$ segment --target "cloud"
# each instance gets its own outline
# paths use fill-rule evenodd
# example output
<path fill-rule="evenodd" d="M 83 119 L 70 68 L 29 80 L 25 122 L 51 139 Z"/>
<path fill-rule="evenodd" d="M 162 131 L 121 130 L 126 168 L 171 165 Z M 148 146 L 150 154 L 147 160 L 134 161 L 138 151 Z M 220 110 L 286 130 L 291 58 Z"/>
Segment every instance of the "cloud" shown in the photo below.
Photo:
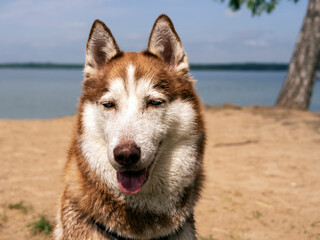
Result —
<path fill-rule="evenodd" d="M 33 26 L 40 25 L 52 22 L 56 23 L 59 22 L 66 22 L 69 20 L 80 18 L 92 18 L 100 16 L 116 17 L 127 16 L 133 11 L 128 7 L 121 7 L 114 4 L 112 5 L 108 3 L 115 1 L 113 0 L 94 0 L 90 1 L 86 0 L 69 1 L 63 0 L 12 0 L 12 1 L 0 4 L 0 19 L 11 21 L 27 25 L 31 24 Z"/>
<path fill-rule="evenodd" d="M 240 10 L 236 11 L 231 11 L 233 10 L 229 9 L 225 11 L 223 15 L 228 18 L 234 18 L 240 16 L 241 13 Z"/>
<path fill-rule="evenodd" d="M 73 57 L 74 61 L 78 62 L 79 56 L 82 56 L 76 52 L 82 53 L 92 24 L 94 19 L 98 18 L 103 19 L 104 15 L 113 20 L 126 16 L 130 16 L 131 12 L 130 8 L 126 6 L 123 7 L 116 4 L 109 5 L 115 0 L 94 0 L 90 1 L 84 0 L 71 1 L 61 0 L 14 0 L 10 1 L 0 1 L 0 27 L 1 31 L 0 46 L 0 61 L 2 62 L 16 59 L 16 61 L 32 59 L 41 60 L 41 56 L 44 61 L 50 60 L 55 61 L 65 61 L 58 59 L 57 51 L 63 59 L 69 59 Z M 78 51 L 74 50 L 77 46 Z"/>
<path fill-rule="evenodd" d="M 228 35 L 223 35 L 217 36 L 211 40 L 187 41 L 184 44 L 190 62 L 195 63 L 202 63 L 211 62 L 215 63 L 232 62 L 256 62 L 254 61 L 263 62 L 272 62 L 276 61 L 283 62 L 288 62 L 293 50 L 290 40 L 277 37 L 272 31 L 263 30 L 259 30 L 241 31 L 235 32 Z"/>
<path fill-rule="evenodd" d="M 244 44 L 255 47 L 263 47 L 268 46 L 268 43 L 264 40 L 259 40 L 261 39 L 256 40 L 250 39 L 252 40 L 246 40 L 245 39 Z"/>
<path fill-rule="evenodd" d="M 132 33 L 125 36 L 126 41 L 127 40 L 141 40 L 147 38 L 141 34 L 137 33 Z"/>
<path fill-rule="evenodd" d="M 196 3 L 191 0 L 179 0 L 175 1 L 169 0 L 141 0 L 136 3 L 129 0 L 76 0 L 0 0 L 0 27 L 1 31 L 0 46 L 0 62 L 13 61 L 38 61 L 79 62 L 83 61 L 85 46 L 91 25 L 96 18 L 103 20 L 111 30 L 122 50 L 133 51 L 140 51 L 146 48 L 149 34 L 155 19 L 160 13 L 165 13 L 171 16 L 191 62 L 266 61 L 288 61 L 291 55 L 295 39 L 305 11 L 301 9 L 300 19 L 294 14 L 284 22 L 276 13 L 266 17 L 252 18 L 249 11 L 233 12 L 225 5 L 214 4 L 210 1 L 200 1 Z M 287 7 L 276 11 L 288 12 Z M 295 6 L 288 2 L 288 6 Z"/>

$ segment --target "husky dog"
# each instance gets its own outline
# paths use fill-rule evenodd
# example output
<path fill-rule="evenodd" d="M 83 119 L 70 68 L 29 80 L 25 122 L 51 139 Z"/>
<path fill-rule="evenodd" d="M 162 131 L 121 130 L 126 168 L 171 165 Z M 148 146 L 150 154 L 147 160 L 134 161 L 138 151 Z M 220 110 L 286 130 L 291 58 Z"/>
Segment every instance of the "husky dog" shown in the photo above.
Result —
<path fill-rule="evenodd" d="M 129 52 L 121 52 L 112 34 L 103 22 L 96 20 L 93 24 L 86 47 L 85 78 L 83 84 L 83 92 L 80 100 L 75 131 L 65 168 L 64 180 L 65 184 L 54 234 L 56 240 L 114 239 L 175 240 L 179 239 L 190 240 L 196 239 L 194 216 L 194 206 L 198 199 L 203 181 L 202 161 L 204 152 L 205 138 L 204 124 L 199 99 L 195 92 L 192 78 L 190 77 L 187 56 L 171 21 L 166 15 L 161 15 L 155 22 L 150 36 L 147 50 L 139 53 Z"/>

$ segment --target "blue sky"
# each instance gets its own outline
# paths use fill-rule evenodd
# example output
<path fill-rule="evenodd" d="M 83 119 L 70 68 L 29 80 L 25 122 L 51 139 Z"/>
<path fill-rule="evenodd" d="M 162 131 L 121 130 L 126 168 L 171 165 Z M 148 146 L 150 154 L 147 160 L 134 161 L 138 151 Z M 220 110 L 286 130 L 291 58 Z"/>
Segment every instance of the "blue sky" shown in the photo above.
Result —
<path fill-rule="evenodd" d="M 301 0 L 296 4 L 287 0 L 282 0 L 273 13 L 269 15 L 265 14 L 259 17 L 252 17 L 250 12 L 244 7 L 240 12 L 234 13 L 229 10 L 227 4 L 212 0 L 79 0 L 75 1 L 67 0 L 0 0 L 0 63 L 9 62 L 48 62 L 71 63 L 83 63 L 85 55 L 85 46 L 90 28 L 93 21 L 98 18 L 105 22 L 114 35 L 121 49 L 125 51 L 140 51 L 146 48 L 149 35 L 153 24 L 158 15 L 165 13 L 172 19 L 191 63 L 262 62 L 288 62 L 291 57 L 296 39 L 300 30 L 308 1 Z"/>

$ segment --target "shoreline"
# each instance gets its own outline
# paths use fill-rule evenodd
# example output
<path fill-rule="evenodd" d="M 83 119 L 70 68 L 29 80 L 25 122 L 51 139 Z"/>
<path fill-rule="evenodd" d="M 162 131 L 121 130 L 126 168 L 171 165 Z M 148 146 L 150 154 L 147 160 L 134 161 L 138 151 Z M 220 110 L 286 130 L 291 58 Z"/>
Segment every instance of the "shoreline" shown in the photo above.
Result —
<path fill-rule="evenodd" d="M 320 110 L 319 112 L 307 110 L 291 109 L 287 109 L 273 106 L 263 105 L 264 106 L 259 105 L 243 106 L 238 105 L 229 103 L 225 103 L 222 105 L 211 105 L 203 104 L 201 108 L 205 111 L 210 110 L 218 111 L 230 109 L 239 110 L 244 110 L 248 111 L 252 110 L 271 111 L 275 110 L 276 111 L 295 112 L 308 113 L 313 114 L 320 115 Z M 77 113 L 69 115 L 61 116 L 60 116 L 49 118 L 1 118 L 0 116 L 0 120 L 24 121 L 48 121 L 62 118 L 69 118 L 74 117 L 78 114 Z"/>
<path fill-rule="evenodd" d="M 247 62 L 242 63 L 190 63 L 190 70 L 205 71 L 287 71 L 288 67 L 288 63 L 265 63 Z M 83 69 L 85 64 L 73 63 L 53 63 L 49 62 L 45 63 L 35 62 L 25 62 L 21 63 L 0 63 L 0 69 L 40 69 L 38 70 L 45 69 L 62 69 L 66 70 Z"/>

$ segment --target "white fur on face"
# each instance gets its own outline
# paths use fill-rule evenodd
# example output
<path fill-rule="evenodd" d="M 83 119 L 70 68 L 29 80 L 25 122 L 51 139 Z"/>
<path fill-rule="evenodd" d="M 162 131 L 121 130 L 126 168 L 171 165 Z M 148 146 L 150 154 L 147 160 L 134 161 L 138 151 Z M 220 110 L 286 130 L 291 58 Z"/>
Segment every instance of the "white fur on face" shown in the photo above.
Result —
<path fill-rule="evenodd" d="M 111 82 L 109 90 L 101 99 L 100 102 L 104 102 L 113 101 L 115 104 L 115 109 L 100 109 L 104 119 L 103 128 L 105 139 L 108 139 L 108 157 L 114 168 L 118 169 L 118 166 L 114 159 L 113 151 L 120 143 L 129 141 L 137 144 L 141 151 L 141 158 L 136 167 L 140 170 L 149 166 L 153 160 L 158 146 L 165 131 L 165 126 L 161 121 L 165 108 L 161 106 L 157 108 L 153 107 L 147 107 L 147 102 L 150 97 L 158 99 L 165 99 L 164 95 L 155 91 L 152 87 L 151 79 L 139 79 L 137 82 L 134 78 L 134 69 L 133 65 L 129 65 L 127 69 L 127 78 L 125 82 L 121 79 L 116 79 Z"/>
<path fill-rule="evenodd" d="M 115 171 L 108 160 L 108 143 L 104 136 L 103 131 L 100 124 L 101 119 L 100 112 L 100 107 L 93 103 L 86 103 L 84 107 L 82 122 L 84 128 L 84 132 L 80 139 L 80 143 L 83 153 L 92 169 L 97 172 L 98 175 L 101 176 L 112 190 L 117 191 L 119 187 L 118 186 Z"/>
<path fill-rule="evenodd" d="M 100 103 L 111 101 L 115 103 L 115 108 L 107 109 L 100 104 L 85 102 L 82 121 L 84 128 L 84 133 L 81 137 L 81 144 L 82 150 L 90 165 L 114 192 L 125 197 L 131 206 L 143 209 L 147 208 L 153 211 L 162 212 L 174 209 L 174 205 L 181 195 L 184 187 L 189 185 L 192 180 L 193 173 L 196 167 L 196 142 L 198 138 L 195 132 L 195 112 L 190 102 L 179 100 L 164 103 L 157 107 L 147 107 L 147 99 L 156 99 L 167 100 L 165 96 L 153 88 L 152 78 L 146 76 L 141 79 L 135 79 L 134 74 L 135 68 L 130 64 L 127 68 L 127 79 L 113 79 L 110 83 L 108 92 L 100 99 Z M 145 168 L 152 164 L 148 181 L 137 194 L 131 195 L 123 194 L 119 188 L 116 176 L 117 164 L 114 160 L 113 150 L 122 141 L 134 141 L 141 150 L 141 158 L 137 166 L 138 170 Z"/>
<path fill-rule="evenodd" d="M 184 188 L 188 186 L 194 180 L 193 175 L 196 168 L 197 158 L 197 146 L 198 136 L 195 132 L 195 111 L 190 103 L 180 100 L 176 100 L 167 106 L 166 112 L 163 121 L 167 127 L 167 131 L 150 172 L 149 178 L 146 184 L 136 196 L 128 195 L 126 196 L 132 207 L 142 210 L 146 208 L 159 213 L 167 212 L 174 214 L 176 202 L 180 199 L 183 194 Z"/>

